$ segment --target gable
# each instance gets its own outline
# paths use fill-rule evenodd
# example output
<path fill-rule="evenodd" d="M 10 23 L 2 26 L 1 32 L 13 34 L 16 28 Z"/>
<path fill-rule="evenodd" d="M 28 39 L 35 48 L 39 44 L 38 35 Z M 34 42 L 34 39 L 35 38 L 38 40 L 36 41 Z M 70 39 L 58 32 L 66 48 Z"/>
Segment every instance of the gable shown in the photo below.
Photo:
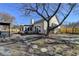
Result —
<path fill-rule="evenodd" d="M 52 17 L 52 19 L 50 21 L 50 25 L 49 25 L 50 27 L 53 23 L 54 24 L 58 25 L 59 24 L 58 20 L 56 16 Z"/>

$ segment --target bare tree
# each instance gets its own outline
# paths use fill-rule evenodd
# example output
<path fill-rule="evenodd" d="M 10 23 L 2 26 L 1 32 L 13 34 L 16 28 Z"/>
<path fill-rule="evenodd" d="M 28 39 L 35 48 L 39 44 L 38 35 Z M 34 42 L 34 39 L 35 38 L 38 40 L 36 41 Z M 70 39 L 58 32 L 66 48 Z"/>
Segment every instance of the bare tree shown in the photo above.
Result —
<path fill-rule="evenodd" d="M 15 19 L 15 17 L 9 14 L 5 13 L 0 13 L 0 22 L 8 23 L 12 23 Z"/>
<path fill-rule="evenodd" d="M 59 3 L 55 3 L 51 4 L 53 3 L 50 4 L 46 3 L 48 4 L 42 3 L 38 3 L 40 4 L 35 3 L 33 4 L 23 4 L 22 10 L 24 15 L 27 15 L 25 16 L 30 15 L 34 13 L 35 13 L 42 18 L 43 18 L 43 21 L 44 19 L 47 23 L 47 36 L 49 34 L 50 30 L 53 30 L 61 25 L 69 15 L 75 6 L 75 4 L 68 4 L 66 5 L 70 6 L 69 12 L 67 12 L 65 17 L 64 18 L 59 24 L 59 25 L 56 26 L 52 28 L 50 28 L 49 23 L 49 22 L 53 16 L 54 16 L 59 12 L 57 11 L 62 10 L 61 7 L 62 9 L 61 5 L 63 4 Z M 64 7 L 65 7 L 65 6 L 64 5 Z"/>

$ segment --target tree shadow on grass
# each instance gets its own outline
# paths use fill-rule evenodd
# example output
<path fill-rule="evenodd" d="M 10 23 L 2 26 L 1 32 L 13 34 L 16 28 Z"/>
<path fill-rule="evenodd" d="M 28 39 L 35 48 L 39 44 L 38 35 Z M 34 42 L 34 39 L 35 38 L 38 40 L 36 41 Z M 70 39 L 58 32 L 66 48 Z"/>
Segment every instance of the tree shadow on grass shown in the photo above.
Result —
<path fill-rule="evenodd" d="M 54 42 L 50 42 L 48 43 L 48 42 L 46 44 L 54 44 L 55 46 L 56 44 L 65 44 L 67 45 L 70 46 L 72 43 L 73 45 L 79 45 L 79 44 L 74 43 L 70 42 L 70 40 L 63 40 L 59 38 L 59 39 L 58 38 L 52 38 L 44 35 L 43 36 L 38 36 L 38 37 L 27 37 L 25 39 L 22 39 L 23 38 L 11 39 L 6 41 L 6 43 L 5 44 L 2 44 L 0 46 L 4 46 L 4 45 L 10 45 L 10 44 L 14 44 L 18 42 L 20 42 L 24 44 L 27 44 L 27 42 L 37 41 L 37 40 L 43 39 L 43 40 L 48 39 L 49 40 L 51 39 L 51 40 L 55 40 Z M 28 41 L 26 42 L 26 41 Z"/>

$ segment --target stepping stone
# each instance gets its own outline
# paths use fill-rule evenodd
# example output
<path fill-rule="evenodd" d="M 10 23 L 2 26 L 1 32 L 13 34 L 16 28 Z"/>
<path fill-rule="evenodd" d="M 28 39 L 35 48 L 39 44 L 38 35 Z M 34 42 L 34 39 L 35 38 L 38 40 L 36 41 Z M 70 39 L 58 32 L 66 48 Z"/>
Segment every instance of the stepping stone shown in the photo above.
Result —
<path fill-rule="evenodd" d="M 40 48 L 41 52 L 47 52 L 47 48 L 41 48 L 41 50 Z"/>

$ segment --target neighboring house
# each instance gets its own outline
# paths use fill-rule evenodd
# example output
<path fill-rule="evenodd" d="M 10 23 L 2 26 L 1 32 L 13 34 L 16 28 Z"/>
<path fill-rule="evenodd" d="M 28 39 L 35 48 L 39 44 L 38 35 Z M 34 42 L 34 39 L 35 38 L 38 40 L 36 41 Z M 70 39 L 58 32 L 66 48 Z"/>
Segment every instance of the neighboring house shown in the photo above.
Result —
<path fill-rule="evenodd" d="M 36 21 L 34 24 L 34 28 L 37 27 L 39 28 L 37 29 L 39 29 L 41 33 L 46 33 L 47 29 L 47 22 L 44 20 L 38 20 L 40 21 Z M 56 16 L 52 17 L 52 19 L 50 21 L 49 26 L 52 27 L 58 25 L 59 23 L 57 16 Z M 54 34 L 55 33 L 59 30 L 60 26 L 54 30 Z"/>

